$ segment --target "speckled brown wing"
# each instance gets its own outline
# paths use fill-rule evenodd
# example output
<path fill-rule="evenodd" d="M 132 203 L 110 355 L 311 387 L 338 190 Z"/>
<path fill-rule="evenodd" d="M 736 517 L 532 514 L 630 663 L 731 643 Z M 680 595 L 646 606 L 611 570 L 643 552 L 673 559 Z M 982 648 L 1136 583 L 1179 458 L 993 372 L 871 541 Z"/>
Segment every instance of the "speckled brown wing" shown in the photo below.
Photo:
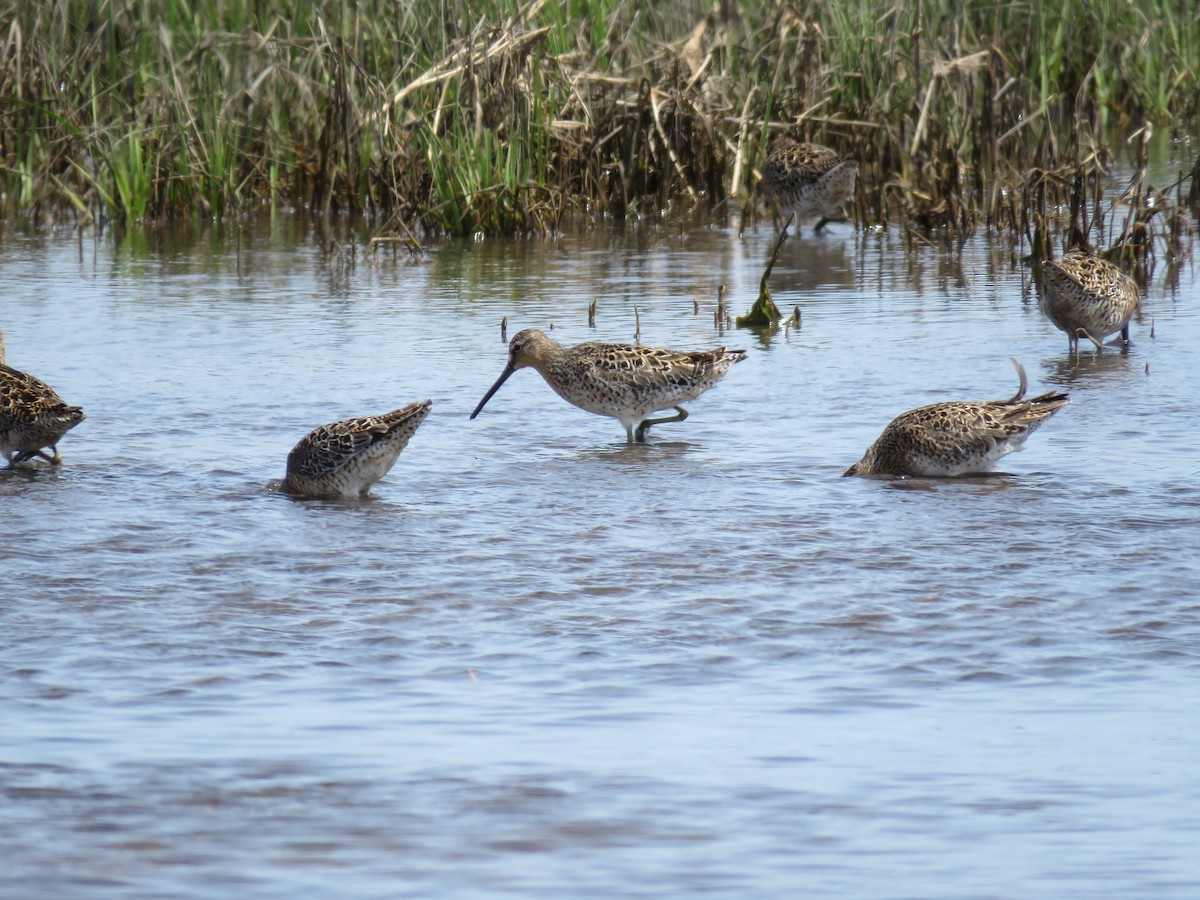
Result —
<path fill-rule="evenodd" d="M 719 349 L 700 351 L 683 351 L 624 344 L 582 344 L 570 349 L 569 362 L 584 379 L 601 389 L 645 398 L 644 406 L 651 411 L 694 399 L 722 378 L 733 364 L 746 358 L 746 351 Z"/>
<path fill-rule="evenodd" d="M 788 138 L 778 138 L 772 143 L 763 167 L 762 176 L 765 187 L 794 189 L 806 183 L 814 183 L 835 167 L 850 158 L 819 144 L 797 142 Z"/>
<path fill-rule="evenodd" d="M 998 443 L 1020 432 L 1022 427 L 1015 418 L 1020 410 L 1009 412 L 1004 407 L 966 402 L 947 402 L 913 410 L 901 415 L 888 426 L 881 438 L 881 446 L 877 454 L 877 466 L 905 474 L 916 474 L 935 462 L 951 466 L 973 459 L 981 459 L 990 455 Z"/>
<path fill-rule="evenodd" d="M 319 427 L 301 439 L 288 456 L 287 468 L 289 475 L 310 478 L 318 478 L 336 471 L 364 450 L 387 434 L 388 428 L 378 417 L 368 416 L 344 420 Z"/>
<path fill-rule="evenodd" d="M 1079 250 L 1075 250 L 1065 255 L 1059 266 L 1071 272 L 1073 278 L 1088 292 L 1100 296 L 1111 296 L 1128 294 L 1136 296 L 1137 292 L 1136 284 L 1132 278 L 1113 263 L 1100 257 Z"/>

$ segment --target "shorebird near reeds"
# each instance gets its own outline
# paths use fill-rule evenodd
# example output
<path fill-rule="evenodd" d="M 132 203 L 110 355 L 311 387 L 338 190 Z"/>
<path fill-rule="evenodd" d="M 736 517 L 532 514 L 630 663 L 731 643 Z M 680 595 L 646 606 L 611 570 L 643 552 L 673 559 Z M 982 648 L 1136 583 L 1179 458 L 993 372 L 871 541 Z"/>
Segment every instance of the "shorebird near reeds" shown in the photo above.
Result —
<path fill-rule="evenodd" d="M 1120 332 L 1123 344 L 1129 344 L 1129 322 L 1140 301 L 1137 285 L 1132 278 L 1111 262 L 1081 250 L 1071 250 L 1059 261 L 1047 260 L 1042 263 L 1043 289 L 1039 304 L 1043 314 L 1058 328 L 1067 333 L 1069 351 L 1078 353 L 1079 338 L 1086 337 L 1101 351 L 1103 341 L 1107 336 Z"/>
<path fill-rule="evenodd" d="M 37 457 L 45 459 L 55 466 L 61 462 L 61 455 L 57 449 L 57 442 L 70 430 L 86 418 L 80 407 L 66 404 L 57 393 L 41 380 L 5 364 L 3 335 L 0 333 L 0 452 L 5 458 L 9 468 Z"/>
<path fill-rule="evenodd" d="M 682 351 L 616 343 L 586 343 L 566 348 L 538 329 L 525 329 L 510 340 L 508 362 L 500 376 L 469 417 L 473 420 L 506 380 L 518 369 L 532 366 L 561 398 L 585 411 L 619 420 L 625 428 L 628 442 L 643 442 L 651 425 L 686 420 L 688 413 L 681 404 L 694 400 L 721 380 L 733 364 L 746 359 L 746 351 L 719 349 L 696 351 Z M 654 412 L 674 407 L 677 415 L 656 419 L 647 418 Z"/>
<path fill-rule="evenodd" d="M 775 207 L 781 218 L 786 218 L 789 212 L 795 212 L 797 231 L 802 220 L 817 214 L 820 218 L 812 230 L 818 231 L 837 214 L 852 195 L 859 164 L 852 156 L 842 155 L 827 147 L 818 144 L 798 142 L 790 137 L 780 136 L 771 141 L 761 175 L 761 191 L 764 198 Z"/>
<path fill-rule="evenodd" d="M 1051 392 L 1026 400 L 1027 379 L 1023 368 L 1014 358 L 1013 362 L 1020 379 L 1019 390 L 1011 399 L 1000 401 L 956 401 L 936 403 L 905 412 L 890 422 L 860 460 L 845 471 L 843 475 L 878 475 L 948 477 L 989 472 L 1002 456 L 1020 449 L 1028 436 L 1070 400 L 1067 393 Z"/>
<path fill-rule="evenodd" d="M 371 487 L 388 472 L 432 407 L 429 399 L 380 415 L 346 419 L 319 427 L 302 438 L 288 456 L 286 476 L 279 486 L 279 490 L 299 496 L 323 498 L 350 498 L 367 495 Z"/>

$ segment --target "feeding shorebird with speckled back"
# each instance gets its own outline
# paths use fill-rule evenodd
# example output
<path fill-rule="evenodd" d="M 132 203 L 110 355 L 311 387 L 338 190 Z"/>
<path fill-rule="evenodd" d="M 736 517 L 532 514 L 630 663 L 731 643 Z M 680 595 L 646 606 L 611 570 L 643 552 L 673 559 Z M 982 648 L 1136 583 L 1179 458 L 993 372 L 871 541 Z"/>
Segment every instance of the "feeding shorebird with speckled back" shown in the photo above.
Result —
<path fill-rule="evenodd" d="M 772 141 L 761 174 L 761 189 L 764 199 L 775 205 L 782 218 L 794 211 L 798 230 L 801 219 L 816 215 L 820 217 L 813 230 L 817 231 L 837 215 L 852 195 L 858 171 L 858 163 L 852 156 L 844 155 L 822 145 L 798 142 L 788 137 L 781 136 Z"/>
<path fill-rule="evenodd" d="M 288 456 L 286 476 L 279 490 L 305 497 L 348 498 L 367 495 L 371 487 L 388 472 L 432 407 L 432 401 L 426 400 L 381 415 L 352 418 L 321 426 L 303 437 Z"/>
<path fill-rule="evenodd" d="M 741 350 L 682 351 L 615 343 L 586 343 L 566 348 L 537 329 L 525 329 L 514 336 L 509 345 L 509 360 L 503 372 L 470 416 L 473 420 L 506 380 L 518 369 L 532 366 L 561 398 L 585 411 L 618 419 L 625 428 L 628 442 L 643 442 L 650 426 L 687 419 L 688 414 L 681 404 L 693 401 L 723 378 L 733 364 L 744 360 L 748 354 Z M 657 419 L 648 418 L 653 412 L 673 408 L 678 415 Z"/>
<path fill-rule="evenodd" d="M 1027 379 L 1023 368 L 1016 360 L 1012 360 L 1020 379 L 1019 390 L 1011 399 L 1000 401 L 955 401 L 936 403 L 905 412 L 888 424 L 880 436 L 868 449 L 862 459 L 846 470 L 843 475 L 880 475 L 948 477 L 989 472 L 1002 456 L 1021 449 L 1026 438 L 1069 401 L 1067 393 L 1051 392 L 1026 400 Z"/>
<path fill-rule="evenodd" d="M 1137 285 L 1131 277 L 1109 261 L 1080 250 L 1069 251 L 1060 261 L 1047 260 L 1043 263 L 1042 274 L 1043 286 L 1040 307 L 1044 315 L 1058 328 L 1068 334 L 1069 350 L 1077 353 L 1080 337 L 1088 338 L 1100 351 L 1105 338 L 1119 331 L 1124 344 L 1129 344 L 1129 322 L 1140 301 Z"/>
<path fill-rule="evenodd" d="M 81 407 L 66 404 L 56 392 L 39 379 L 5 364 L 3 336 L 0 333 L 0 449 L 10 468 L 39 456 L 56 465 L 61 462 L 61 455 L 57 449 L 57 443 L 68 431 L 85 419 Z M 47 447 L 52 453 L 45 453 Z"/>

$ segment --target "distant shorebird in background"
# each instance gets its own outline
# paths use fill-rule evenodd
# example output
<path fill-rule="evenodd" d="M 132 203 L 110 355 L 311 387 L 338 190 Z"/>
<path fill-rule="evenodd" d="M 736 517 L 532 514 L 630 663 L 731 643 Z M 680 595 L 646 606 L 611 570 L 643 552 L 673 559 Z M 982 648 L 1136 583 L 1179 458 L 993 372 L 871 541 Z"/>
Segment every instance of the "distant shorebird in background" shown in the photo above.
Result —
<path fill-rule="evenodd" d="M 789 212 L 795 212 L 797 231 L 802 220 L 815 215 L 820 217 L 813 230 L 818 231 L 838 214 L 852 195 L 858 171 L 858 163 L 852 156 L 842 155 L 823 145 L 799 142 L 782 135 L 771 142 L 761 175 L 761 194 L 775 208 L 784 220 Z"/>
<path fill-rule="evenodd" d="M 688 413 L 680 404 L 694 400 L 722 379 L 732 365 L 748 356 L 743 350 L 680 351 L 635 345 L 606 343 L 586 343 L 566 348 L 538 329 L 527 329 L 516 334 L 510 342 L 508 364 L 469 418 L 474 419 L 512 373 L 524 367 L 533 367 L 560 397 L 585 411 L 618 419 L 625 428 L 628 442 L 643 442 L 650 426 L 687 419 Z M 649 420 L 650 413 L 674 407 L 678 415 Z"/>
<path fill-rule="evenodd" d="M 1124 345 L 1129 343 L 1129 322 L 1140 302 L 1137 285 L 1132 278 L 1111 262 L 1081 250 L 1069 251 L 1060 261 L 1049 260 L 1043 261 L 1042 276 L 1043 285 L 1040 307 L 1044 315 L 1058 328 L 1067 333 L 1070 352 L 1078 353 L 1079 338 L 1088 338 L 1099 351 L 1106 336 L 1120 332 Z"/>
<path fill-rule="evenodd" d="M 317 428 L 302 439 L 288 455 L 286 476 L 278 489 L 298 496 L 326 498 L 348 498 L 367 495 L 371 487 L 388 472 L 432 407 L 432 401 L 426 400 L 380 415 L 347 419 Z"/>
<path fill-rule="evenodd" d="M 80 407 L 67 405 L 56 392 L 38 378 L 8 366 L 5 361 L 3 336 L 0 332 L 0 449 L 10 468 L 39 456 L 55 465 L 62 461 L 56 445 L 66 432 L 80 423 L 85 417 Z M 47 448 L 52 452 L 47 454 L 43 448 Z"/>
<path fill-rule="evenodd" d="M 1011 399 L 1002 401 L 956 401 L 937 403 L 905 412 L 889 423 L 861 460 L 846 470 L 843 475 L 882 475 L 947 477 L 988 472 L 1002 456 L 1021 449 L 1026 438 L 1069 401 L 1067 393 L 1051 392 L 1023 401 L 1028 381 L 1023 368 L 1016 360 L 1011 360 L 1020 378 L 1019 390 Z"/>

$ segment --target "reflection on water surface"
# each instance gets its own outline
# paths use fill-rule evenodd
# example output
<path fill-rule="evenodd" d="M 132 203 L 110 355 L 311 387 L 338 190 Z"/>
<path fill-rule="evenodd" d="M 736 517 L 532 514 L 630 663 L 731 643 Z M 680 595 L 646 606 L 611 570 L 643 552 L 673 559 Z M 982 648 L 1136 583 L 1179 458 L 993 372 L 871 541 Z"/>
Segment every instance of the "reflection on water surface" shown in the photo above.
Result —
<path fill-rule="evenodd" d="M 11 363 L 38 374 L 89 415 L 62 443 L 63 467 L 0 473 L 4 722 L 0 753 L 7 891 L 15 896 L 564 895 L 692 893 L 956 896 L 994 894 L 1193 896 L 1199 888 L 1195 717 L 1200 631 L 1200 500 L 1194 444 L 1200 288 L 1191 269 L 1171 288 L 1152 282 L 1130 351 L 1068 357 L 1062 334 L 1041 318 L 1012 249 L 977 240 L 957 255 L 839 226 L 786 243 L 771 284 L 779 305 L 802 307 L 802 328 L 763 336 L 713 325 L 718 284 L 736 315 L 753 300 L 771 233 L 638 222 L 540 241 L 445 243 L 423 257 L 361 258 L 348 234 L 326 234 L 283 216 L 242 231 L 129 232 L 123 239 L 7 236 L 3 327 Z M 633 339 L 636 306 L 643 342 L 681 348 L 746 347 L 751 357 L 644 446 L 627 447 L 619 424 L 567 406 L 536 375 L 518 373 L 475 422 L 466 418 L 506 361 L 500 326 L 547 328 L 561 342 Z M 1031 392 L 1067 388 L 1073 402 L 1001 465 L 1006 475 L 945 482 L 842 479 L 842 473 L 899 411 L 941 399 L 1009 397 L 1014 387 L 1009 355 L 1027 366 Z M 368 502 L 296 502 L 267 490 L 297 439 L 321 423 L 431 396 L 435 410 Z"/>

